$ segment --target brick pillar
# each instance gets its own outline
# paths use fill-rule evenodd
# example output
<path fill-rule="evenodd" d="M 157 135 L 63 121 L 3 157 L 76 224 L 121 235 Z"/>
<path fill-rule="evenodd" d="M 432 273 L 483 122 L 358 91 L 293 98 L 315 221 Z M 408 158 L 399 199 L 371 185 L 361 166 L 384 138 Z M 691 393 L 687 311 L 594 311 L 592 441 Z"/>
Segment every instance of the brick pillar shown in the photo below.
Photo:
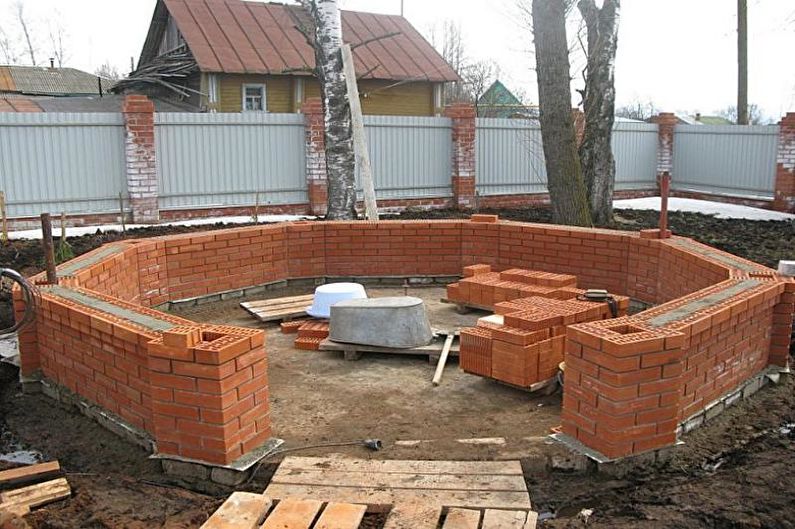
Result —
<path fill-rule="evenodd" d="M 154 135 L 154 103 L 144 95 L 127 95 L 124 101 L 123 110 L 125 122 L 125 140 L 126 162 L 127 188 L 132 214 L 132 221 L 136 223 L 155 223 L 159 222 L 158 189 Z"/>
<path fill-rule="evenodd" d="M 769 358 L 769 364 L 775 365 L 781 367 L 786 367 L 788 363 L 790 354 L 790 346 L 792 338 L 793 324 L 793 319 L 795 316 L 795 283 L 785 283 L 785 291 L 779 299 L 777 304 L 773 308 L 773 317 Z"/>
<path fill-rule="evenodd" d="M 578 147 L 581 145 L 584 139 L 585 129 L 585 116 L 583 112 L 578 108 L 573 108 L 572 111 L 573 122 L 575 130 L 575 134 Z"/>
<path fill-rule="evenodd" d="M 476 171 L 475 148 L 475 129 L 476 111 L 474 105 L 462 103 L 452 105 L 445 108 L 444 115 L 452 119 L 452 134 L 453 148 L 452 171 L 453 208 L 469 209 L 476 206 Z"/>
<path fill-rule="evenodd" d="M 779 123 L 780 128 L 776 164 L 775 194 L 773 208 L 780 211 L 789 212 L 795 212 L 795 113 L 788 113 Z"/>
<path fill-rule="evenodd" d="M 38 342 L 37 324 L 35 320 L 18 332 L 18 341 L 20 365 L 20 373 L 22 377 L 32 377 L 41 367 Z M 13 306 L 15 321 L 20 322 L 24 316 L 26 306 L 24 302 L 21 288 L 15 286 L 12 292 Z"/>
<path fill-rule="evenodd" d="M 629 456 L 673 445 L 676 441 L 678 421 L 680 390 L 682 386 L 684 336 L 679 333 L 646 328 L 626 318 L 570 326 L 566 329 L 565 378 L 562 415 L 563 433 L 576 439 L 586 446 L 612 459 Z"/>
<path fill-rule="evenodd" d="M 657 176 L 658 176 L 658 182 L 661 176 L 666 173 L 673 176 L 673 169 L 674 131 L 677 121 L 675 114 L 671 113 L 662 113 L 651 118 L 650 122 L 658 124 Z"/>
<path fill-rule="evenodd" d="M 325 129 L 322 103 L 319 98 L 310 98 L 303 103 L 302 110 L 305 120 L 306 173 L 310 215 L 325 215 L 327 211 L 328 195 L 326 158 L 325 157 Z"/>
<path fill-rule="evenodd" d="M 265 442 L 271 435 L 268 394 L 267 359 L 264 345 L 265 335 L 263 331 L 219 326 L 180 326 L 168 330 L 159 338 L 147 344 L 151 391 L 154 432 L 158 453 L 219 465 L 228 465 Z"/>

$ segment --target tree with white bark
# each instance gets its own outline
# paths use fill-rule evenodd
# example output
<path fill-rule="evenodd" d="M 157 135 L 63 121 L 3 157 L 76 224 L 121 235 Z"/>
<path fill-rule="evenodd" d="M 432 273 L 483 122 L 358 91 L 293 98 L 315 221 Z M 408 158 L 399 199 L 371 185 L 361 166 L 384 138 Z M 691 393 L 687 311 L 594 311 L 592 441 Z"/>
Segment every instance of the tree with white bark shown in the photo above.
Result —
<path fill-rule="evenodd" d="M 615 60 L 617 48 L 620 0 L 604 0 L 602 7 L 597 7 L 594 0 L 579 0 L 577 6 L 585 23 L 587 31 L 587 60 L 584 95 L 585 130 L 579 153 L 585 184 L 588 191 L 592 220 L 597 224 L 606 224 L 612 221 L 613 209 L 613 195 L 615 184 L 615 160 L 612 152 L 611 143 L 615 112 L 615 84 L 614 80 Z"/>
<path fill-rule="evenodd" d="M 326 160 L 328 185 L 328 201 L 327 218 L 333 220 L 348 220 L 356 218 L 356 199 L 355 160 L 351 114 L 341 51 L 342 43 L 341 16 L 337 0 L 301 0 L 302 5 L 310 15 L 313 25 L 312 45 L 314 49 L 316 62 L 316 74 L 320 83 L 324 117 L 325 156 Z"/>
<path fill-rule="evenodd" d="M 37 66 L 37 60 L 36 56 L 38 49 L 36 42 L 31 30 L 30 23 L 25 13 L 23 1 L 19 0 L 14 5 L 16 19 L 22 33 L 27 53 L 33 66 Z"/>

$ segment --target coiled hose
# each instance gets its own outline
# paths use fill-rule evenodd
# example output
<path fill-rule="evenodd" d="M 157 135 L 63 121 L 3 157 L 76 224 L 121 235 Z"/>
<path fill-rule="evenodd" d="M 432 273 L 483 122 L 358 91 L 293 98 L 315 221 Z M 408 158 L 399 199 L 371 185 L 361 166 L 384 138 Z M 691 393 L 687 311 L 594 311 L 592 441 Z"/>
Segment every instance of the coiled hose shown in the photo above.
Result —
<path fill-rule="evenodd" d="M 13 284 L 17 284 L 22 293 L 25 309 L 23 316 L 16 321 L 11 327 L 0 329 L 0 338 L 13 334 L 32 323 L 35 319 L 40 297 L 38 289 L 21 274 L 14 270 L 5 268 L 0 268 L 0 279 L 4 288 L 9 280 L 12 284 L 11 290 L 13 290 Z"/>

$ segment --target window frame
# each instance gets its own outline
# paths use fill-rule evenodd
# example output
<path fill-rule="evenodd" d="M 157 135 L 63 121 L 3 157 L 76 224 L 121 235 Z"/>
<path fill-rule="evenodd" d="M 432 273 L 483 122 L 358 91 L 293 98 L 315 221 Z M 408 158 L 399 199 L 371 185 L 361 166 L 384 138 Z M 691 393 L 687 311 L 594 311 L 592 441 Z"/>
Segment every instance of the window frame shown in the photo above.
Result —
<path fill-rule="evenodd" d="M 241 95 L 242 99 L 241 104 L 241 112 L 267 112 L 267 89 L 265 83 L 243 83 L 241 89 Z M 246 108 L 246 102 L 247 96 L 246 91 L 250 88 L 255 88 L 261 90 L 262 108 L 261 110 L 250 110 Z"/>

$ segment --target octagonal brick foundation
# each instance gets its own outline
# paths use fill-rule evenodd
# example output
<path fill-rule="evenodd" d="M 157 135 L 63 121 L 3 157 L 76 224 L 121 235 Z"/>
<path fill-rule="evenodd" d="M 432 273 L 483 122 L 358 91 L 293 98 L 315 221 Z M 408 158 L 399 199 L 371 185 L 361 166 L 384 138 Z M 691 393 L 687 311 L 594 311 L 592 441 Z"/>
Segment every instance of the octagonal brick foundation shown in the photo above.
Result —
<path fill-rule="evenodd" d="M 619 458 L 673 445 L 679 424 L 770 365 L 786 366 L 795 297 L 795 282 L 765 267 L 685 238 L 656 239 L 654 232 L 639 233 L 501 221 L 490 215 L 475 215 L 471 220 L 283 223 L 111 243 L 58 267 L 59 286 L 43 285 L 44 275 L 34 277 L 42 286 L 37 322 L 20 334 L 22 377 L 40 376 L 65 387 L 153 437 L 159 454 L 220 465 L 231 464 L 267 441 L 271 434 L 268 401 L 267 357 L 263 331 L 226 326 L 200 325 L 151 308 L 173 301 L 301 278 L 454 276 L 465 266 L 484 263 L 496 270 L 523 268 L 577 275 L 581 288 L 601 288 L 656 306 L 630 317 L 569 326 L 566 341 L 566 374 L 562 418 L 564 433 L 609 458 Z M 14 301 L 17 315 L 24 309 L 18 291 Z"/>

